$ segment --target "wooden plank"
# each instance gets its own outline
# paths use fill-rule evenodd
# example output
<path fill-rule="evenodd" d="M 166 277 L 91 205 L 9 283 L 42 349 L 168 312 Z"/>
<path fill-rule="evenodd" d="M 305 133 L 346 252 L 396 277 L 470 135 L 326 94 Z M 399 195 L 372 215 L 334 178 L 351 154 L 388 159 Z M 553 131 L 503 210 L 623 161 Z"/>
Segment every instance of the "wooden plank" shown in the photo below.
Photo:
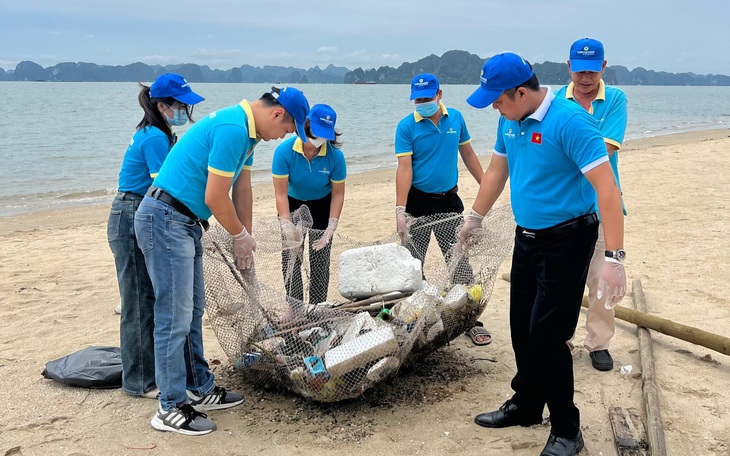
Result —
<path fill-rule="evenodd" d="M 609 408 L 609 419 L 613 432 L 618 456 L 648 456 L 647 450 L 648 446 L 645 438 L 644 427 L 642 422 L 635 410 L 630 408 L 626 410 L 620 407 L 614 406 Z"/>

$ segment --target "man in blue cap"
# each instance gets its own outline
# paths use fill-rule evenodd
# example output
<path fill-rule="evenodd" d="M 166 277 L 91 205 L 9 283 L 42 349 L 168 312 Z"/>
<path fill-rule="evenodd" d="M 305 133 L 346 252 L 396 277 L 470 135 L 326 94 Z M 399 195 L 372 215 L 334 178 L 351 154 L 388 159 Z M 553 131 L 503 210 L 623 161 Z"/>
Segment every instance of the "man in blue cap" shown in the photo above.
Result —
<path fill-rule="evenodd" d="M 474 107 L 483 108 L 491 105 L 501 113 L 494 153 L 483 178 L 471 212 L 459 235 L 466 245 L 510 179 L 511 202 L 517 226 L 512 260 L 510 294 L 510 326 L 517 371 L 511 383 L 514 395 L 497 410 L 477 415 L 475 423 L 485 427 L 529 426 L 540 423 L 544 406 L 549 406 L 552 433 L 540 456 L 576 455 L 584 446 L 580 426 L 579 411 L 573 401 L 574 386 L 572 358 L 566 342 L 571 338 L 577 324 L 589 264 L 597 237 L 598 223 L 596 211 L 600 207 L 605 230 L 606 246 L 612 256 L 605 258 L 599 282 L 599 292 L 610 305 L 620 301 L 625 293 L 626 283 L 623 261 L 623 220 L 620 194 L 609 163 L 603 138 L 595 122 L 585 110 L 571 101 L 554 97 L 549 87 L 541 87 L 529 63 L 516 54 L 504 53 L 490 58 L 483 66 L 480 86 L 466 101 Z"/>
<path fill-rule="evenodd" d="M 607 86 L 602 78 L 606 63 L 603 44 L 597 40 L 583 37 L 572 44 L 569 55 L 568 66 L 572 82 L 556 92 L 555 96 L 572 100 L 584 108 L 597 122 L 603 137 L 611 166 L 620 190 L 618 166 L 618 153 L 623 142 L 627 124 L 627 99 L 623 91 L 617 88 Z M 599 371 L 609 371 L 613 369 L 613 359 L 608 350 L 610 341 L 615 332 L 614 310 L 605 306 L 605 299 L 598 297 L 598 281 L 604 260 L 605 240 L 602 226 L 599 224 L 598 236 L 587 278 L 589 308 L 586 315 L 586 335 L 584 346 L 589 350 L 592 366 Z"/>
<path fill-rule="evenodd" d="M 441 103 L 442 95 L 438 79 L 433 74 L 425 73 L 412 78 L 410 100 L 414 102 L 415 112 L 407 116 L 398 123 L 395 138 L 395 154 L 398 160 L 396 175 L 396 217 L 397 231 L 401 238 L 403 245 L 408 247 L 414 257 L 424 262 L 432 231 L 448 264 L 452 247 L 457 241 L 455 227 L 457 223 L 445 221 L 439 223 L 436 214 L 463 213 L 464 207 L 458 193 L 458 159 L 459 155 L 478 184 L 482 179 L 483 169 L 471 145 L 471 139 L 462 114 L 454 108 L 447 108 Z M 473 279 L 472 270 L 466 259 L 462 258 L 456 266 L 453 281 L 457 283 L 470 283 Z M 421 220 L 409 227 L 406 213 Z"/>
<path fill-rule="evenodd" d="M 286 134 L 296 132 L 305 142 L 304 125 L 310 106 L 302 92 L 292 87 L 281 88 L 274 88 L 253 103 L 243 100 L 239 104 L 215 111 L 193 125 L 172 148 L 135 215 L 135 233 L 146 263 L 155 294 L 155 327 L 154 334 L 156 383 L 160 391 L 158 409 L 150 424 L 156 429 L 190 435 L 206 434 L 216 429 L 216 425 L 201 412 L 232 407 L 243 403 L 243 397 L 217 386 L 203 353 L 202 320 L 205 304 L 201 238 L 203 229 L 207 229 L 209 217 L 213 216 L 232 236 L 232 251 L 238 270 L 251 268 L 256 243 L 250 233 L 252 221 L 252 203 L 251 170 L 254 148 L 259 141 L 283 138 Z"/>

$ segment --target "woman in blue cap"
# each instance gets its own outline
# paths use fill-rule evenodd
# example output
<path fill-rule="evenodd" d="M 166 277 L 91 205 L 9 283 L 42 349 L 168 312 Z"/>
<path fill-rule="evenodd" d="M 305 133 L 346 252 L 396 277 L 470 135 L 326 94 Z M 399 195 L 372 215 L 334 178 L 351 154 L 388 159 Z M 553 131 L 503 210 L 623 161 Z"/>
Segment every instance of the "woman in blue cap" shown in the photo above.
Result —
<path fill-rule="evenodd" d="M 174 143 L 177 139 L 172 127 L 183 125 L 192 120 L 193 106 L 205 99 L 192 91 L 185 79 L 177 74 L 167 73 L 159 76 L 149 87 L 142 84 L 137 100 L 145 113 L 127 148 L 119 175 L 118 192 L 113 202 L 108 222 L 107 235 L 109 244 L 114 256 L 121 299 L 120 343 L 121 347 L 123 390 L 130 395 L 155 398 L 157 393 L 155 380 L 153 335 L 155 299 L 151 281 L 147 271 L 143 254 L 137 244 L 134 229 L 134 214 Z"/>
<path fill-rule="evenodd" d="M 304 125 L 307 141 L 303 142 L 297 137 L 284 142 L 275 149 L 272 165 L 272 170 L 277 210 L 281 224 L 284 247 L 282 254 L 284 279 L 287 295 L 300 301 L 305 301 L 301 270 L 302 251 L 299 247 L 303 240 L 301 228 L 292 224 L 292 213 L 306 204 L 312 217 L 312 228 L 309 232 L 310 277 L 308 303 L 318 303 L 326 301 L 329 284 L 329 272 L 331 243 L 344 203 L 346 164 L 339 139 L 341 133 L 335 130 L 336 112 L 329 106 L 322 103 L 312 106 Z"/>

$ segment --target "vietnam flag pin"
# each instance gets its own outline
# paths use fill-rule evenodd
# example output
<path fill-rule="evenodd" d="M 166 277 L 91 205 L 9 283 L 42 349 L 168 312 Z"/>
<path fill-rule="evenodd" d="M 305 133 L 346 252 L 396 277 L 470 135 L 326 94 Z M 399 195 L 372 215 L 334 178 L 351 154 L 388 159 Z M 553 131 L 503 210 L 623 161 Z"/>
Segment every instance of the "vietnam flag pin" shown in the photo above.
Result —
<path fill-rule="evenodd" d="M 531 142 L 540 145 L 542 144 L 542 134 L 538 132 L 534 132 L 532 133 Z"/>

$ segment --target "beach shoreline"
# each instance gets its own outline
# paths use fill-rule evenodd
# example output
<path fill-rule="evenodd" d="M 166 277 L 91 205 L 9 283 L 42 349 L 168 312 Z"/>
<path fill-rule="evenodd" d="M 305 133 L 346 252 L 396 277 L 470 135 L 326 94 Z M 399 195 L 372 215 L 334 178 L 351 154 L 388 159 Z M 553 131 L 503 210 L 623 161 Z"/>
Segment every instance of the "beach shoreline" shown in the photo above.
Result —
<path fill-rule="evenodd" d="M 475 347 L 462 335 L 424 360 L 416 371 L 401 372 L 383 388 L 374 387 L 359 398 L 336 404 L 312 404 L 292 394 L 261 390 L 244 383 L 232 370 L 208 322 L 204 317 L 204 348 L 219 382 L 243 392 L 247 401 L 238 408 L 210 413 L 219 430 L 201 438 L 154 431 L 149 424 L 156 402 L 127 396 L 119 390 L 92 390 L 66 387 L 40 376 L 46 362 L 92 345 L 119 345 L 119 317 L 112 312 L 119 300 L 113 258 L 106 239 L 107 204 L 0 217 L 0 388 L 7 396 L 0 432 L 0 455 L 57 455 L 277 454 L 343 456 L 352 454 L 533 456 L 538 454 L 550 432 L 546 426 L 486 429 L 472 423 L 476 414 L 495 409 L 511 396 L 510 382 L 515 370 L 509 330 L 509 283 L 497 279 L 486 311 L 479 318 L 494 336 L 490 346 Z M 649 313 L 727 337 L 730 314 L 730 268 L 726 259 L 730 226 L 728 195 L 730 180 L 730 130 L 708 130 L 627 141 L 620 153 L 621 180 L 627 209 L 625 244 L 628 281 L 641 280 Z M 669 454 L 713 456 L 730 455 L 730 391 L 725 386 L 730 375 L 729 356 L 652 331 L 657 384 Z M 610 349 L 616 364 L 612 372 L 598 372 L 591 367 L 588 353 L 582 346 L 586 313 L 582 311 L 574 340 L 575 401 L 580 409 L 587 456 L 617 454 L 607 410 L 614 405 L 644 413 L 636 326 L 619 320 Z M 337 233 L 360 241 L 375 241 L 395 233 L 395 169 L 353 174 L 347 178 L 345 205 Z M 254 186 L 254 220 L 276 215 L 271 183 Z M 462 165 L 458 190 L 468 211 L 479 187 Z M 633 309 L 630 290 L 621 305 Z M 509 259 L 502 264 L 498 275 L 509 271 Z M 509 204 L 508 190 L 496 204 Z M 490 156 L 479 156 L 486 167 Z"/>
<path fill-rule="evenodd" d="M 40 226 L 48 228 L 69 225 L 78 225 L 86 223 L 95 223 L 107 217 L 112 198 L 108 202 L 78 205 L 71 205 L 61 208 L 47 209 L 8 215 L 0 215 L 0 232 L 33 229 Z M 663 135 L 625 141 L 622 151 L 624 153 L 635 150 L 717 139 L 728 137 L 730 132 L 727 128 L 712 129 Z M 375 170 L 370 170 L 349 174 L 347 180 L 347 184 L 358 185 L 368 182 L 379 183 L 387 183 L 394 179 L 396 166 Z M 255 199 L 260 201 L 267 198 L 265 193 L 269 192 L 273 195 L 273 186 L 269 181 L 253 184 Z M 479 151 L 478 155 L 485 168 L 492 152 L 485 156 L 484 151 Z M 461 173 L 461 179 L 468 177 Z"/>

